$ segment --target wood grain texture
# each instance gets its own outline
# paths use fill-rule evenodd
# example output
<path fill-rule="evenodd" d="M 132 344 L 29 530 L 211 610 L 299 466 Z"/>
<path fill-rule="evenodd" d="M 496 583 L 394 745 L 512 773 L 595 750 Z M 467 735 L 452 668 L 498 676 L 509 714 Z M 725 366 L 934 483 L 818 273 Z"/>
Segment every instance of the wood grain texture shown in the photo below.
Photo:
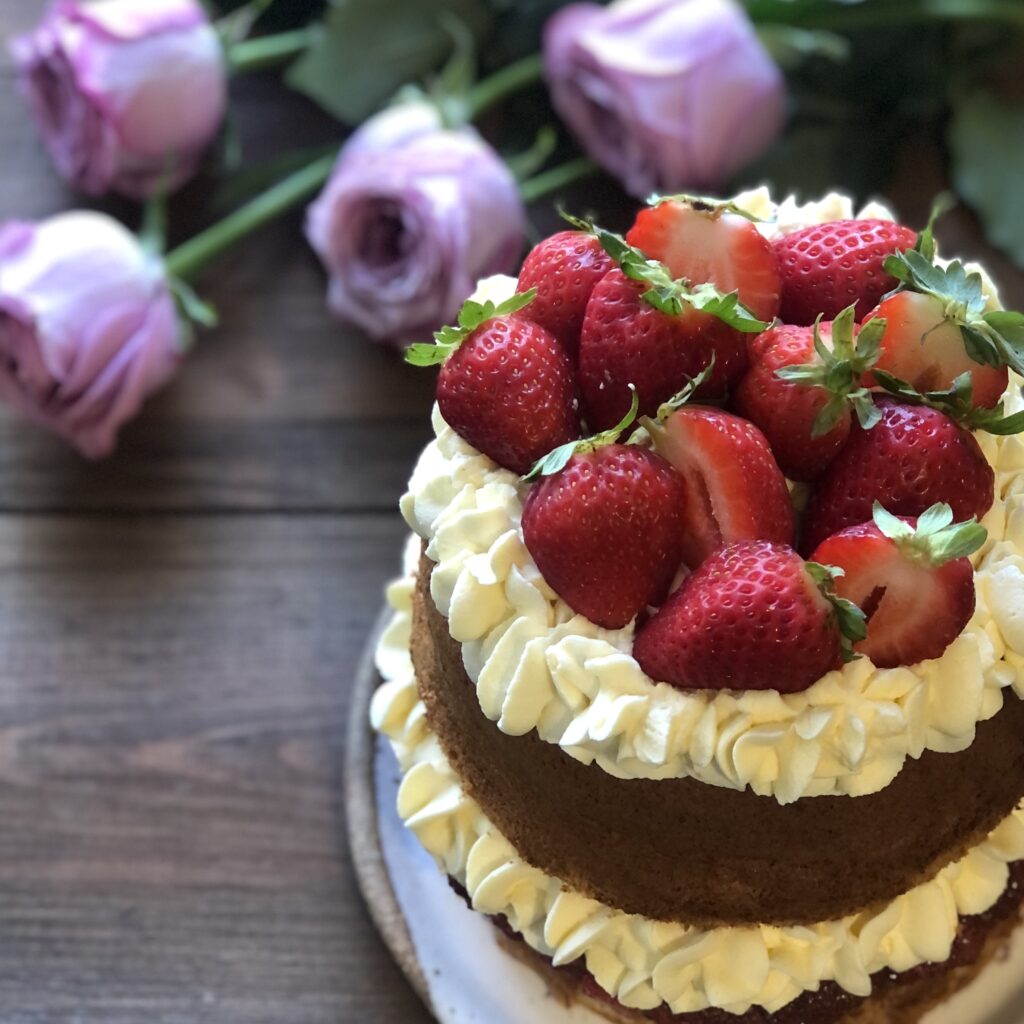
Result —
<path fill-rule="evenodd" d="M 414 456 L 428 434 L 432 381 L 333 321 L 323 309 L 324 276 L 302 239 L 297 212 L 213 267 L 202 290 L 220 309 L 222 327 L 204 335 L 175 382 L 125 431 L 120 452 L 105 464 L 85 464 L 58 442 L 0 410 L 0 821 L 0 1018 L 7 1024 L 191 1024 L 197 1022 L 252 1024 L 422 1024 L 430 1019 L 382 945 L 357 893 L 344 832 L 342 762 L 350 683 L 362 645 L 380 607 L 383 583 L 396 572 L 404 529 L 394 509 Z M 57 181 L 16 98 L 7 50 L 0 46 L 0 219 L 37 217 L 84 202 Z M 232 85 L 248 164 L 258 164 L 283 150 L 337 139 L 337 126 L 263 76 Z M 213 218 L 208 180 L 187 188 L 174 202 L 175 233 L 182 237 Z M 31 25 L 44 5 L 36 0 L 0 0 L 0 36 Z M 99 204 L 133 223 L 132 206 Z"/>

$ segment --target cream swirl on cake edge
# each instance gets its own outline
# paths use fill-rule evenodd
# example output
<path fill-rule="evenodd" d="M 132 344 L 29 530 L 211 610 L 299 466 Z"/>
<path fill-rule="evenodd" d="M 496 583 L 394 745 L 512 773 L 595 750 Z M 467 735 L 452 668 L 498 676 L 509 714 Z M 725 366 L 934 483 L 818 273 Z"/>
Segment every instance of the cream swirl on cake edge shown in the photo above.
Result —
<path fill-rule="evenodd" d="M 976 725 L 1000 711 L 1007 686 L 1024 698 L 1024 440 L 976 435 L 996 474 L 996 500 L 984 521 L 990 540 L 976 559 L 977 611 L 964 633 L 938 660 L 883 671 L 863 657 L 822 678 L 806 691 L 785 696 L 773 691 L 684 691 L 650 680 L 631 656 L 633 629 L 604 630 L 574 612 L 546 585 L 523 542 L 519 520 L 526 489 L 519 478 L 476 451 L 446 425 L 435 407 L 433 422 L 436 438 L 422 453 L 400 507 L 408 523 L 427 543 L 427 554 L 436 564 L 431 580 L 431 595 L 457 641 L 484 713 L 509 735 L 533 731 L 583 763 L 594 763 L 618 778 L 693 777 L 706 783 L 771 795 L 784 805 L 805 796 L 871 794 L 888 786 L 909 757 L 918 758 L 925 749 L 957 753 L 973 743 Z M 854 215 L 849 198 L 835 194 L 801 207 L 790 198 L 774 208 L 764 188 L 735 200 L 754 215 L 775 218 L 760 225 L 766 235 Z M 500 301 L 514 290 L 514 279 L 500 276 L 482 281 L 476 297 Z M 1007 404 L 1011 412 L 1023 407 L 1016 378 Z M 874 203 L 858 215 L 891 218 L 891 212 Z M 998 303 L 994 286 L 979 266 L 980 271 L 992 304 Z"/>
<path fill-rule="evenodd" d="M 374 696 L 370 715 L 375 728 L 389 737 L 403 773 L 398 796 L 398 813 L 445 872 L 463 885 L 476 912 L 504 916 L 530 947 L 562 966 L 581 957 L 600 986 L 627 1007 L 648 1011 L 666 1002 L 675 1013 L 695 1012 L 714 1006 L 740 1015 L 756 1004 L 773 1012 L 829 979 L 855 995 L 870 995 L 872 973 L 887 969 L 902 973 L 926 962 L 948 960 L 961 917 L 991 909 L 1006 889 L 1009 862 L 1024 859 L 1024 805 L 961 860 L 879 910 L 810 926 L 721 928 L 706 931 L 630 915 L 573 892 L 559 880 L 527 864 L 464 791 L 427 722 L 409 653 L 414 570 L 419 545 L 412 545 L 407 556 L 407 576 L 389 587 L 389 600 L 396 611 L 378 647 L 378 666 L 385 683 Z"/>

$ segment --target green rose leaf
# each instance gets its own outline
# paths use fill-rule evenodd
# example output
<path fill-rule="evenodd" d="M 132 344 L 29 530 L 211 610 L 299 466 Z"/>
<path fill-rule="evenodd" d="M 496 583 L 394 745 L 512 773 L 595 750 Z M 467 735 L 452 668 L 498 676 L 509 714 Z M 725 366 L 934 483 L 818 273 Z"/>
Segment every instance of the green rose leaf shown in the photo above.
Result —
<path fill-rule="evenodd" d="M 958 193 L 979 213 L 989 240 L 1008 253 L 1018 266 L 1024 267 L 1024 198 L 1020 185 L 1020 169 L 1024 163 L 1024 105 L 1011 105 L 986 92 L 977 91 L 954 97 L 949 137 L 953 160 L 953 174 Z"/>
<path fill-rule="evenodd" d="M 490 5 L 482 0 L 375 0 L 373 4 L 357 0 L 332 0 L 321 30 L 306 52 L 291 66 L 285 78 L 288 85 L 307 96 L 344 123 L 356 125 L 385 104 L 403 84 L 421 79 L 439 67 L 453 52 L 453 38 L 449 27 L 453 18 L 461 22 L 478 42 L 490 27 L 492 16 Z"/>

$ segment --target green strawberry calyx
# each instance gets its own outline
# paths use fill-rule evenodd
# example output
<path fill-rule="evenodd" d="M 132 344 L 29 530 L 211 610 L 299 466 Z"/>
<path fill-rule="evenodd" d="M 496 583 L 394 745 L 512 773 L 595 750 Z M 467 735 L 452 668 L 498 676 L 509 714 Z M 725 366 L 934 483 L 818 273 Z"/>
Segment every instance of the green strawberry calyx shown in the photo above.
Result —
<path fill-rule="evenodd" d="M 679 316 L 689 307 L 715 317 L 727 325 L 744 333 L 760 333 L 770 325 L 756 317 L 739 301 L 738 292 L 723 293 L 711 283 L 692 285 L 685 279 L 674 279 L 666 266 L 657 260 L 650 259 L 639 249 L 629 245 L 622 236 L 599 227 L 587 220 L 561 212 L 562 217 L 579 230 L 594 236 L 627 277 L 648 286 L 643 293 L 643 299 L 657 310 L 669 316 Z"/>
<path fill-rule="evenodd" d="M 998 435 L 1009 435 L 1024 432 L 1024 410 L 1008 415 L 1004 415 L 1004 406 L 1002 402 L 991 408 L 975 406 L 973 399 L 973 382 L 970 372 L 965 372 L 956 378 L 949 389 L 920 392 L 908 383 L 888 372 L 877 368 L 872 371 L 877 384 L 887 392 L 906 404 L 927 406 L 945 414 L 962 426 L 970 430 L 981 430 Z"/>
<path fill-rule="evenodd" d="M 639 401 L 634 384 L 628 384 L 632 394 L 630 409 L 618 424 L 611 428 L 586 438 L 575 440 L 557 447 L 537 461 L 528 473 L 523 476 L 523 481 L 531 481 L 543 476 L 550 476 L 561 471 L 574 455 L 592 452 L 616 442 L 622 433 L 634 423 L 639 406 Z"/>
<path fill-rule="evenodd" d="M 865 614 L 858 605 L 837 595 L 834 581 L 845 574 L 842 568 L 808 561 L 804 564 L 807 573 L 822 594 L 831 605 L 836 624 L 839 630 L 841 651 L 844 662 L 853 661 L 857 656 L 853 650 L 853 644 L 865 639 L 867 632 L 867 622 Z"/>
<path fill-rule="evenodd" d="M 646 202 L 648 206 L 655 207 L 665 202 L 678 202 L 689 206 L 697 212 L 709 214 L 715 219 L 725 213 L 731 213 L 742 217 L 754 223 L 766 223 L 767 219 L 758 216 L 740 206 L 734 200 L 725 200 L 713 197 L 681 193 L 669 195 L 662 195 L 655 193 L 647 198 Z"/>
<path fill-rule="evenodd" d="M 411 345 L 405 353 L 406 362 L 418 366 L 428 366 L 443 363 L 463 342 L 471 333 L 490 320 L 515 313 L 526 307 L 536 297 L 536 288 L 522 293 L 516 293 L 497 305 L 490 299 L 480 302 L 469 298 L 463 305 L 458 315 L 457 324 L 444 327 L 434 334 L 435 343 L 419 343 Z"/>
<path fill-rule="evenodd" d="M 708 363 L 696 376 L 689 378 L 681 389 L 658 407 L 656 414 L 652 417 L 645 416 L 640 418 L 639 426 L 629 439 L 629 444 L 641 444 L 646 442 L 647 438 L 656 435 L 669 417 L 692 400 L 701 386 L 710 379 L 716 362 L 714 353 L 712 353 Z"/>
<path fill-rule="evenodd" d="M 937 262 L 933 231 L 935 221 L 952 204 L 943 196 L 935 203 L 928 226 L 920 233 L 914 247 L 904 252 L 897 252 L 886 259 L 884 269 L 901 283 L 890 295 L 909 290 L 936 298 L 943 304 L 945 319 L 959 327 L 968 356 L 978 364 L 995 367 L 1008 367 L 1024 375 L 1024 313 L 988 308 L 989 302 L 984 293 L 982 277 L 978 271 L 969 271 L 960 260 L 954 260 L 943 266 Z"/>
<path fill-rule="evenodd" d="M 928 567 L 939 567 L 951 561 L 971 555 L 982 547 L 988 538 L 987 530 L 975 518 L 955 524 L 953 512 L 949 504 L 937 503 L 921 514 L 915 526 L 892 514 L 876 501 L 873 507 L 873 521 L 882 534 L 893 542 L 905 556 Z"/>
<path fill-rule="evenodd" d="M 829 398 L 819 412 L 812 427 L 812 438 L 824 436 L 838 424 L 849 406 L 854 410 L 862 427 L 869 430 L 880 421 L 881 415 L 874 402 L 870 390 L 861 385 L 862 375 L 873 367 L 880 354 L 880 344 L 887 325 L 886 319 L 874 317 L 866 321 L 855 334 L 855 305 L 849 305 L 832 321 L 831 348 L 825 344 L 820 333 L 821 315 L 815 320 L 813 340 L 817 360 L 811 363 L 782 367 L 776 370 L 776 376 L 784 381 L 806 387 L 819 387 L 828 392 Z"/>

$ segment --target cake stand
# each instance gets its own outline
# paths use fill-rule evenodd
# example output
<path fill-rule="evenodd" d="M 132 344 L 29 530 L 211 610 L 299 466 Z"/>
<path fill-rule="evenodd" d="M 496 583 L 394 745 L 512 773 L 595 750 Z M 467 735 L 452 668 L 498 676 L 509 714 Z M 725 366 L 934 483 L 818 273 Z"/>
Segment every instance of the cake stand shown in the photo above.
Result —
<path fill-rule="evenodd" d="M 380 680 L 373 661 L 376 642 L 390 613 L 386 611 L 380 617 L 360 661 L 352 692 L 345 778 L 348 836 L 359 886 L 378 930 L 408 981 L 440 1024 L 601 1024 L 604 1019 L 581 1007 L 565 1007 L 550 991 L 543 977 L 501 950 L 492 924 L 467 908 L 411 833 L 403 828 L 394 806 L 400 771 L 387 742 L 374 735 L 368 724 L 370 699 Z M 924 1019 L 921 1024 L 1022 1024 L 1024 1020 L 1024 928 L 1019 928 L 1007 957 L 986 967 L 974 983 Z"/>

